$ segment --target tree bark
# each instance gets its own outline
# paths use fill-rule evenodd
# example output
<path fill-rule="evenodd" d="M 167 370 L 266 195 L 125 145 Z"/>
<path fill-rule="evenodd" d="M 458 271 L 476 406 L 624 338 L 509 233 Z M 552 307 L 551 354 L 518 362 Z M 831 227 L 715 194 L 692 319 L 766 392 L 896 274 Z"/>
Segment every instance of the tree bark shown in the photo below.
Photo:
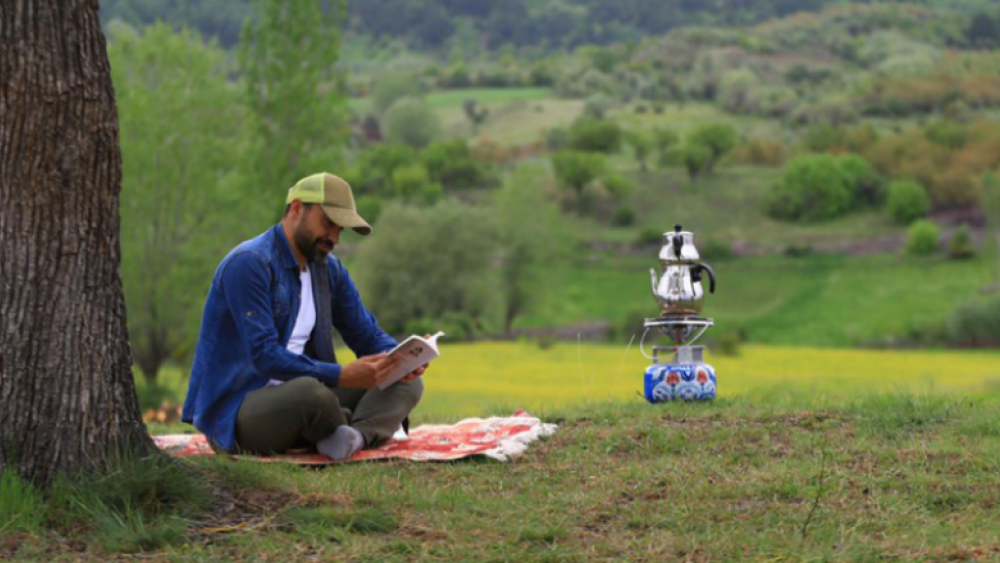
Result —
<path fill-rule="evenodd" d="M 101 467 L 106 457 L 126 449 L 146 453 L 153 445 L 141 420 L 132 372 L 123 291 L 119 270 L 119 198 L 122 168 L 116 107 L 105 41 L 99 24 L 97 0 L 0 0 L 0 339 L 0 468 L 13 468 L 32 481 L 45 486 L 59 472 Z"/>

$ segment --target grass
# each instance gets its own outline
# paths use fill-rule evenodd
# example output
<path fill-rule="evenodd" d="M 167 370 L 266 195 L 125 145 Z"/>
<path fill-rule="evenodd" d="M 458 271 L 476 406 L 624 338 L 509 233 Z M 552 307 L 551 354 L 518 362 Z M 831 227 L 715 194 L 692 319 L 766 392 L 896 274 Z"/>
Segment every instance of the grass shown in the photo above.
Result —
<path fill-rule="evenodd" d="M 650 362 L 639 353 L 637 342 L 631 346 L 560 343 L 544 350 L 532 342 L 500 342 L 469 344 L 444 344 L 442 357 L 433 363 L 425 378 L 426 392 L 413 417 L 414 423 L 455 421 L 459 417 L 511 413 L 519 407 L 544 417 L 557 410 L 611 400 L 623 402 L 638 401 L 644 369 Z M 875 351 L 750 345 L 742 347 L 738 357 L 707 354 L 707 360 L 717 368 L 721 397 L 747 396 L 771 401 L 781 397 L 821 396 L 841 400 L 877 392 L 902 391 L 915 393 L 938 391 L 954 394 L 977 394 L 1000 389 L 1000 355 L 995 351 Z M 175 389 L 176 400 L 182 400 L 186 385 L 183 372 L 173 367 L 162 375 L 163 385 Z M 156 433 L 179 432 L 192 429 L 188 425 L 154 426 Z M 351 361 L 351 355 L 345 349 L 337 354 L 343 362 Z"/>
<path fill-rule="evenodd" d="M 769 256 L 710 262 L 719 278 L 716 293 L 707 296 L 704 314 L 716 320 L 715 332 L 743 328 L 753 343 L 784 345 L 846 347 L 862 343 L 890 343 L 926 325 L 942 322 L 953 310 L 995 279 L 995 263 L 983 256 L 969 261 L 949 261 L 942 258 L 918 259 L 885 254 L 868 256 L 817 255 L 801 258 Z M 646 256 L 596 255 L 575 264 L 549 264 L 537 292 L 546 294 L 539 307 L 518 322 L 521 327 L 560 326 L 587 321 L 609 321 L 617 324 L 634 312 L 652 316 L 657 313 L 651 292 L 648 269 L 659 268 L 654 248 Z M 633 330 L 642 330 L 637 320 Z"/>
<path fill-rule="evenodd" d="M 996 394 L 972 397 L 889 392 L 839 398 L 810 394 L 765 401 L 747 395 L 723 397 L 712 403 L 651 406 L 639 401 L 601 402 L 549 411 L 546 418 L 561 423 L 560 431 L 509 464 L 475 460 L 441 464 L 394 462 L 338 466 L 320 470 L 204 460 L 188 463 L 190 469 L 216 478 L 223 471 L 234 487 L 240 483 L 228 467 L 251 466 L 254 474 L 243 489 L 278 488 L 294 498 L 289 504 L 262 507 L 260 513 L 237 515 L 227 532 L 206 534 L 189 522 L 185 543 L 163 543 L 141 556 L 156 561 L 259 561 L 263 560 L 440 561 L 928 561 L 993 559 L 1000 550 L 1000 491 L 996 460 L 1000 455 L 995 413 L 1000 399 Z M 16 545 L 0 541 L 0 556 L 17 562 L 39 559 L 107 560 L 100 528 L 87 533 L 40 531 L 20 536 Z"/>
<path fill-rule="evenodd" d="M 476 137 L 479 141 L 487 139 L 506 145 L 525 145 L 542 140 L 545 131 L 555 127 L 568 127 L 582 111 L 584 102 L 580 100 L 542 99 L 523 98 L 501 103 L 489 104 L 490 114 L 481 126 Z M 471 125 L 460 106 L 440 108 L 438 112 L 447 133 L 453 136 L 472 136 Z"/>
<path fill-rule="evenodd" d="M 466 89 L 436 91 L 427 95 L 425 99 L 429 106 L 435 109 L 454 108 L 461 108 L 466 100 L 475 99 L 479 105 L 491 106 L 518 101 L 532 101 L 546 99 L 551 97 L 551 90 L 547 88 L 474 88 Z"/>

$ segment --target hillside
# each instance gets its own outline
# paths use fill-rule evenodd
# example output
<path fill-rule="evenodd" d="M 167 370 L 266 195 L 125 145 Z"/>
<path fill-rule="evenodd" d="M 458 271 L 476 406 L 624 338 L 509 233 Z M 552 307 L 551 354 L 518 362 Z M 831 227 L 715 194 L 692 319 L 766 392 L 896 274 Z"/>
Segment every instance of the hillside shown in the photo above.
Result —
<path fill-rule="evenodd" d="M 347 2 L 349 34 L 379 38 L 401 38 L 415 48 L 437 49 L 470 44 L 497 48 L 504 45 L 539 47 L 545 49 L 573 47 L 583 44 L 603 44 L 657 35 L 676 27 L 749 25 L 798 12 L 820 10 L 828 6 L 842 4 L 837 0 L 721 0 L 709 3 L 677 0 L 480 0 L 361 0 Z M 186 26 L 197 30 L 207 37 L 216 37 L 225 46 L 236 45 L 244 19 L 252 15 L 252 3 L 247 0 L 105 0 L 102 4 L 102 18 L 105 22 L 117 18 L 134 25 L 147 25 L 159 20 L 179 27 Z M 988 0 L 916 0 L 913 4 L 958 11 L 968 15 L 997 13 L 997 6 Z M 994 45 L 1000 37 L 996 21 L 980 19 L 977 30 Z"/>

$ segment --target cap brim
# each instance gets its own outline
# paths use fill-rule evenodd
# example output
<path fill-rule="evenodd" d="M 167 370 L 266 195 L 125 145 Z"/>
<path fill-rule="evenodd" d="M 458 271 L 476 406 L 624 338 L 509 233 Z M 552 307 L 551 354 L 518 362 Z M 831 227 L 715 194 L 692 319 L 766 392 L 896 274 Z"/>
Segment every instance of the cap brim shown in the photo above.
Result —
<path fill-rule="evenodd" d="M 346 228 L 350 228 L 362 236 L 367 236 L 372 232 L 372 228 L 362 217 L 352 210 L 339 207 L 323 205 L 322 208 L 331 221 L 340 226 Z"/>

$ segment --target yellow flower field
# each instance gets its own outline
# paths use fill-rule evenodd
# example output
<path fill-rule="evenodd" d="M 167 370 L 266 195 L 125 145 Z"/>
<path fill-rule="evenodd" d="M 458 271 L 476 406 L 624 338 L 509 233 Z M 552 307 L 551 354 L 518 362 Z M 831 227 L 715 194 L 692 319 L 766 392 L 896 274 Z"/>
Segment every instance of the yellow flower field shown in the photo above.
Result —
<path fill-rule="evenodd" d="M 499 414 L 516 407 L 538 412 L 582 402 L 607 399 L 640 400 L 643 371 L 649 363 L 634 345 L 629 350 L 624 346 L 560 343 L 545 351 L 533 343 L 492 342 L 488 343 L 442 345 L 442 355 L 425 374 L 426 394 L 417 414 L 435 418 L 460 415 Z M 746 394 L 765 396 L 784 392 L 819 396 L 846 397 L 874 391 L 908 390 L 913 392 L 942 391 L 977 394 L 1000 386 L 1000 351 L 889 351 L 760 346 L 745 346 L 738 357 L 706 357 L 717 370 L 721 397 Z"/>
<path fill-rule="evenodd" d="M 533 342 L 491 342 L 468 344 L 442 343 L 442 355 L 425 374 L 426 393 L 415 413 L 416 420 L 452 420 L 458 417 L 508 413 L 518 407 L 537 413 L 591 401 L 641 401 L 644 368 L 651 363 L 642 356 L 636 346 L 560 343 L 545 351 Z M 840 399 L 877 391 L 948 392 L 974 395 L 1000 389 L 1000 351 L 890 351 L 767 346 L 744 346 L 738 357 L 706 356 L 717 371 L 720 396 L 746 395 L 770 399 L 778 395 Z M 175 401 L 182 401 L 187 388 L 186 373 L 170 367 L 161 374 L 160 382 L 171 389 Z M 337 350 L 341 363 L 355 359 L 347 349 Z M 140 380 L 140 394 L 146 387 Z"/>

